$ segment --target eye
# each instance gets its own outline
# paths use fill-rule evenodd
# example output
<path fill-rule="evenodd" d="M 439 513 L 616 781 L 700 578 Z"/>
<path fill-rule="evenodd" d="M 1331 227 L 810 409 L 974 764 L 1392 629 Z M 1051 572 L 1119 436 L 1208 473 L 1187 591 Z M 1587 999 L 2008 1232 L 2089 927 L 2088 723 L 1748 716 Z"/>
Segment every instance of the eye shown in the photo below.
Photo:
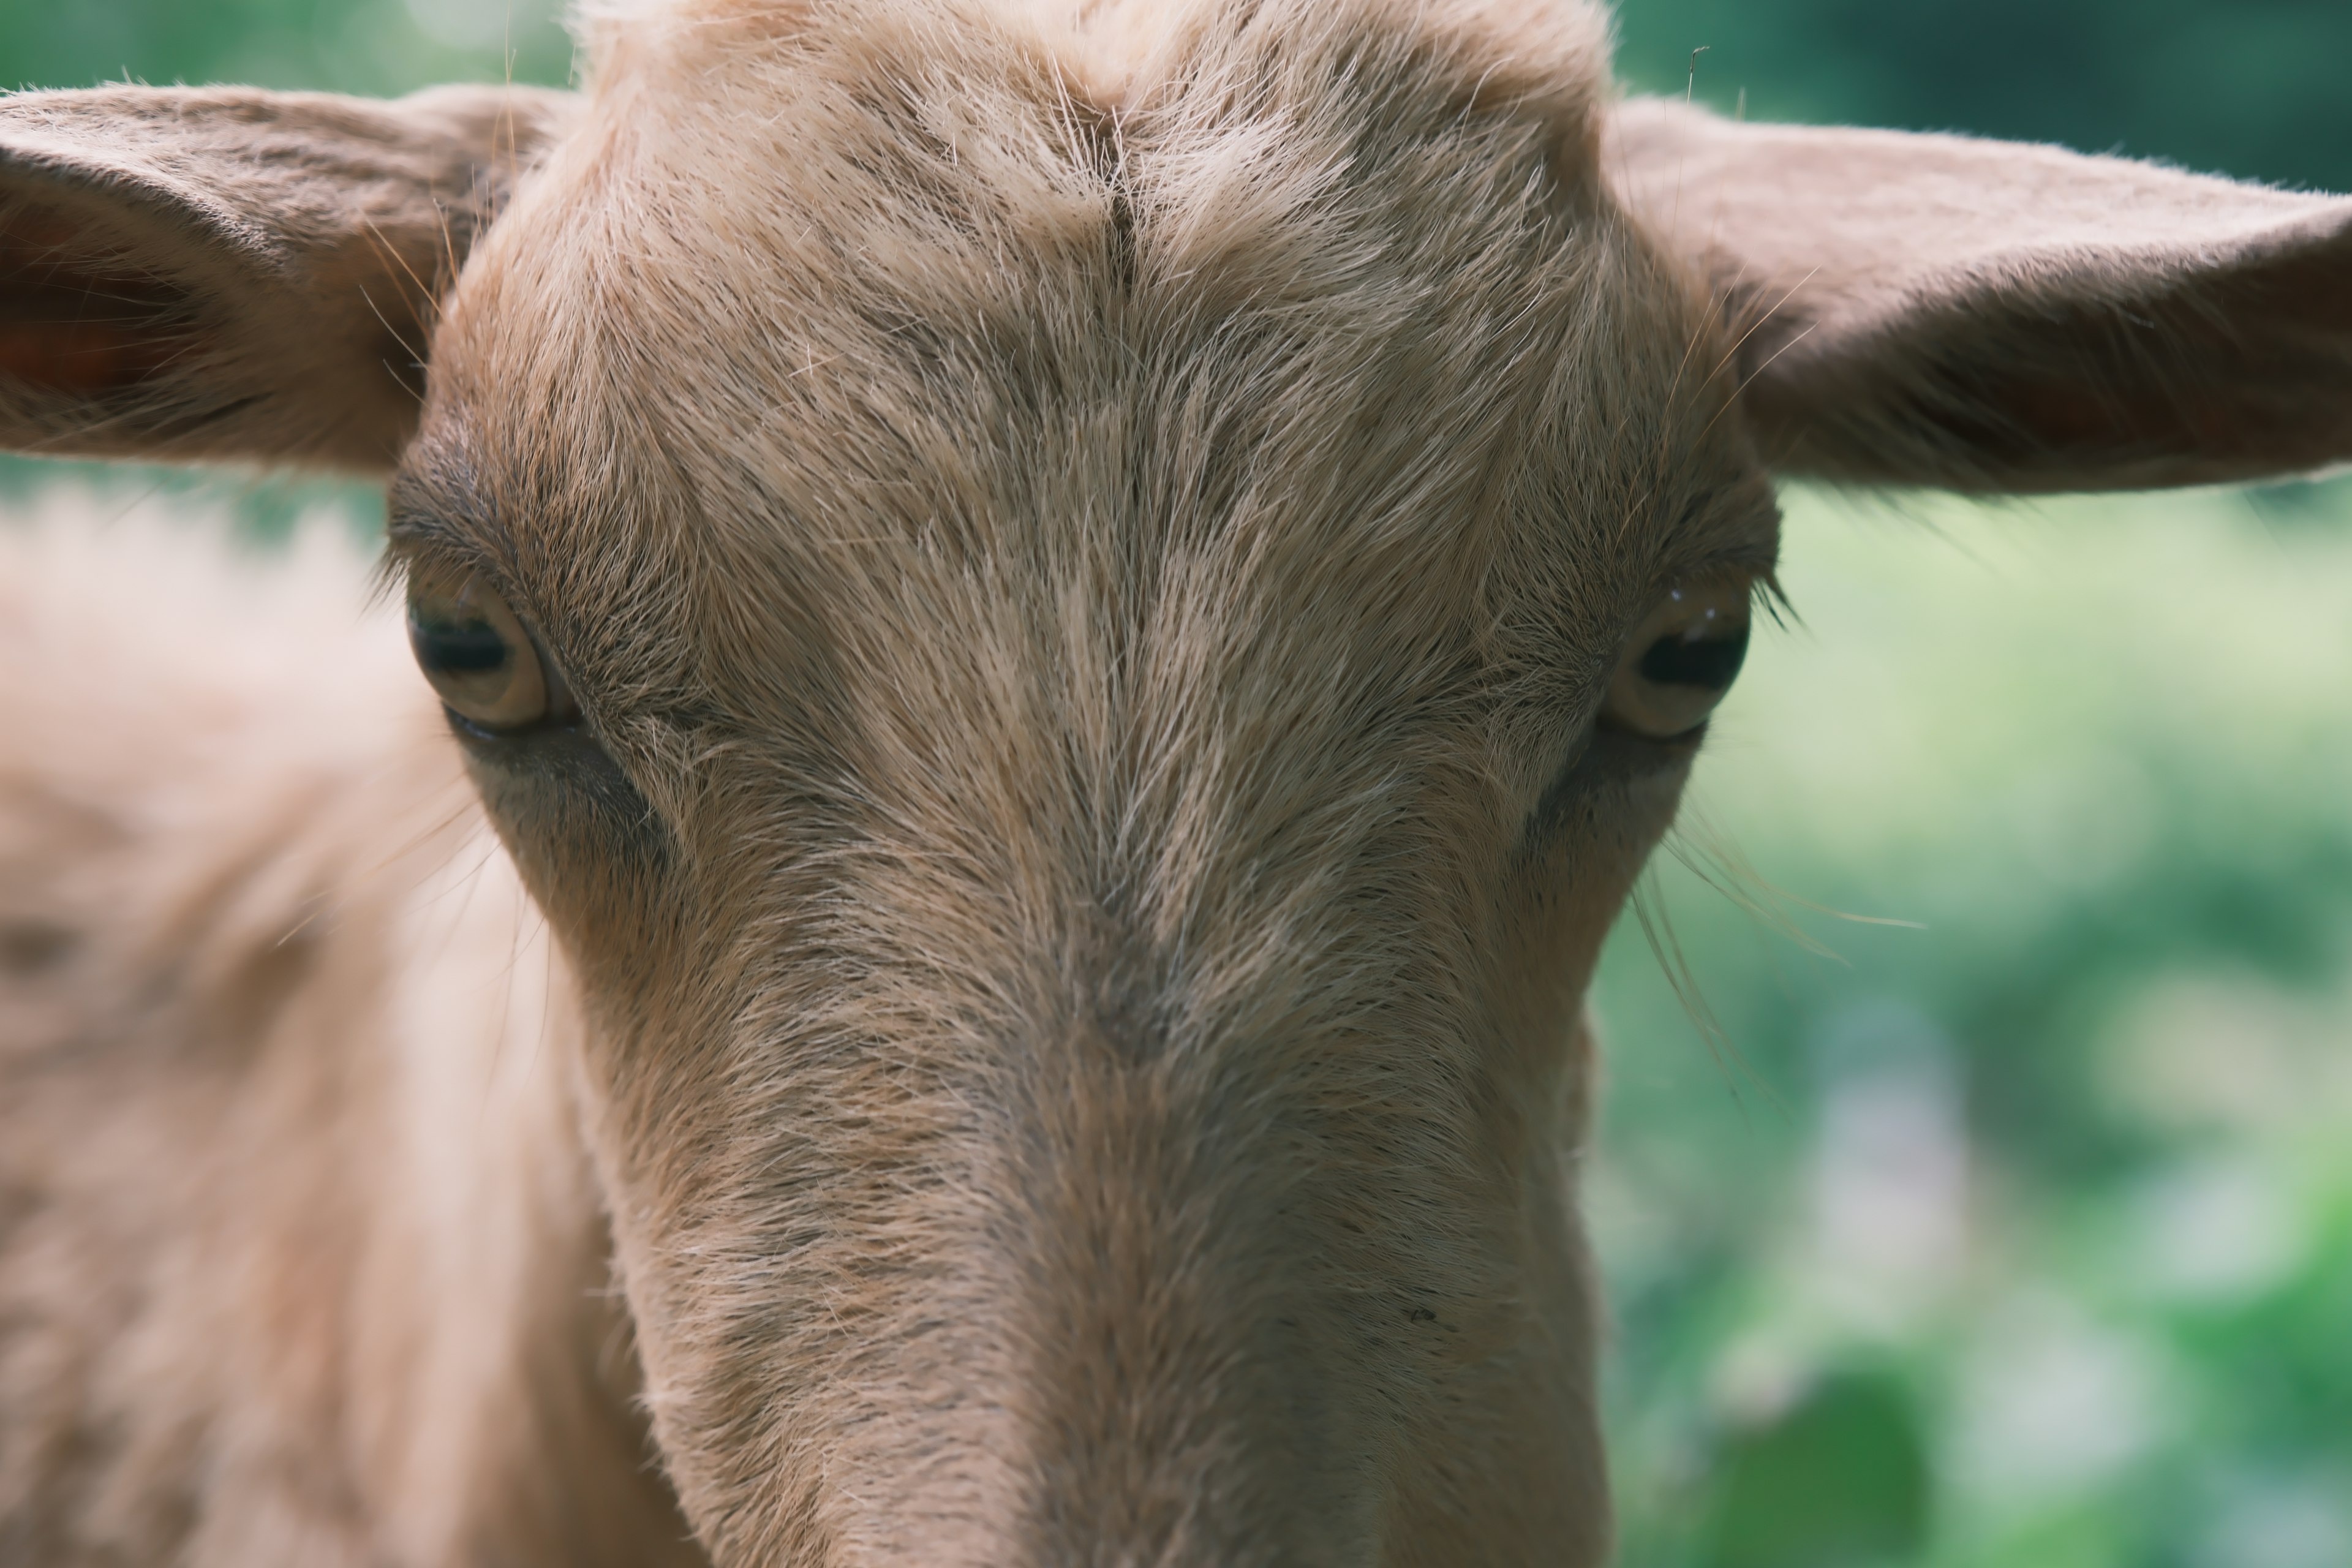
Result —
<path fill-rule="evenodd" d="M 1612 680 L 1600 717 L 1606 725 L 1643 737 L 1664 740 L 1683 736 L 1705 723 L 1731 686 L 1742 664 L 1749 638 L 1751 584 L 1742 577 L 1691 585 L 1671 592 L 1637 628 Z"/>
<path fill-rule="evenodd" d="M 453 575 L 419 566 L 409 574 L 407 610 L 409 639 L 419 668 L 447 707 L 462 718 L 488 731 L 513 730 L 544 720 L 557 708 L 562 688 L 550 679 L 536 646 L 516 616 L 478 574 Z"/>

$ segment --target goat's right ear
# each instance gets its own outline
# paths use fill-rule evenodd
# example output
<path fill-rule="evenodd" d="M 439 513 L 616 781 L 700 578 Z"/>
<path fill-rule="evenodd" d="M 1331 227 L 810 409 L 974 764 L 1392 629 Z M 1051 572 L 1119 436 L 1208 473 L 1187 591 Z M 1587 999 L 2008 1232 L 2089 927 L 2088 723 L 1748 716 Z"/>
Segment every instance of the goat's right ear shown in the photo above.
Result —
<path fill-rule="evenodd" d="M 1769 460 L 1785 472 L 1846 480 L 2000 490 L 2127 489 L 2260 479 L 2352 461 L 2352 199 L 2285 192 L 2061 150 L 1939 135 L 1736 123 L 1677 103 L 1634 100 L 1614 111 L 1602 153 L 1608 177 L 1658 242 L 1696 262 L 1728 314 L 1742 405 Z"/>
<path fill-rule="evenodd" d="M 465 254 L 519 174 L 572 120 L 571 95 L 527 89 L 442 88 L 391 101 L 248 90 L 115 88 L 0 97 L 0 447 L 49 455 L 255 460 L 380 473 L 392 463 L 417 421 L 425 342 L 439 302 Z"/>

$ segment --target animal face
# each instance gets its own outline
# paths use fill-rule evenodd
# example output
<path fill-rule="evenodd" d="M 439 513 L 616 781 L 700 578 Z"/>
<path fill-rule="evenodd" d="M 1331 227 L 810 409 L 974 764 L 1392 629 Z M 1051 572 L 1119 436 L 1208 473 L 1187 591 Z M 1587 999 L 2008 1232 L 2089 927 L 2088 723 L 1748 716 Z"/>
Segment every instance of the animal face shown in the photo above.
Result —
<path fill-rule="evenodd" d="M 721 1563 L 1597 1562 L 1607 1527 L 1592 1394 L 1593 1307 L 1570 1205 L 1591 1048 L 1578 1013 L 1601 939 L 1659 835 L 1770 584 L 1776 524 L 1766 469 L 2017 489 L 2230 478 L 2352 455 L 2342 206 L 2031 149 L 1738 126 L 1611 98 L 1599 17 L 1580 5 L 1111 5 L 1072 19 L 951 4 L 681 1 L 598 15 L 586 96 L 439 95 L 374 108 L 226 96 L 55 95 L 14 103 L 0 430 L 20 445 L 390 465 L 390 539 L 415 650 L 495 824 L 565 951 L 590 1022 L 571 1060 L 664 1463 L 699 1538 Z M 428 363 L 421 408 L 383 412 L 383 337 L 359 310 Z"/>
<path fill-rule="evenodd" d="M 394 479 L 393 517 L 425 663 L 437 670 L 484 794 L 596 1002 L 593 1075 L 630 1289 L 673 1305 L 639 1320 L 664 1441 L 688 1497 L 754 1561 L 822 1552 L 828 1531 L 929 1557 L 1044 1561 L 1113 1540 L 1227 1561 L 1360 1561 L 1443 1495 L 1399 1440 L 1436 1438 L 1475 1473 L 1513 1466 L 1444 1412 L 1474 1388 L 1575 1448 L 1580 1357 L 1533 1362 L 1524 1347 L 1581 1332 L 1558 1231 L 1576 1007 L 1603 931 L 1659 833 L 1773 557 L 1774 507 L 1728 404 L 1709 318 L 1601 189 L 1591 154 L 1589 38 L 1571 31 L 1541 95 L 1494 79 L 1503 40 L 1441 37 L 1373 13 L 1261 36 L 1198 35 L 1099 98 L 1034 33 L 975 19 L 950 49 L 885 15 L 812 34 L 754 14 L 669 24 L 617 48 L 572 140 L 480 250 L 447 310 L 421 432 Z M 1531 1542 L 1576 1528 L 1556 1479 L 1513 1502 Z M 846 1507 L 798 1452 L 855 1468 L 863 1496 Z"/>

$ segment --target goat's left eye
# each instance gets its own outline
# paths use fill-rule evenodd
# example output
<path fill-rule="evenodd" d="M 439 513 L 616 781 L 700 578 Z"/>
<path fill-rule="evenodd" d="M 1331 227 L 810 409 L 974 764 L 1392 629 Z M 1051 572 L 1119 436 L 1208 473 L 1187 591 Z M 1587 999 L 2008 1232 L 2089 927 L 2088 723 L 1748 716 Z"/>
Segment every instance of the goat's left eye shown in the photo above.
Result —
<path fill-rule="evenodd" d="M 551 685 L 534 642 L 511 610 L 478 574 L 453 575 L 420 566 L 411 571 L 408 586 L 408 630 L 412 649 L 423 673 L 450 710 L 485 730 L 502 731 L 522 728 L 550 716 Z"/>
<path fill-rule="evenodd" d="M 1741 577 L 1686 586 L 1670 593 L 1637 628 L 1612 680 L 1601 716 L 1604 724 L 1647 738 L 1664 740 L 1688 734 L 1706 722 L 1731 686 L 1742 664 L 1749 638 L 1751 584 Z"/>

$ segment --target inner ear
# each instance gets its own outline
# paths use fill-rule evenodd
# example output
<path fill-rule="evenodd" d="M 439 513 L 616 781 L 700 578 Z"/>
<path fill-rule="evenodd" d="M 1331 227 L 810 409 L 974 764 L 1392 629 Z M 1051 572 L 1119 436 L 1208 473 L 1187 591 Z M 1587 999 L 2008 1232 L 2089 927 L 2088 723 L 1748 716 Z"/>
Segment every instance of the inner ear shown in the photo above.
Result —
<path fill-rule="evenodd" d="M 202 355 L 207 347 L 195 302 L 186 289 L 136 264 L 121 247 L 62 212 L 26 205 L 0 216 L 0 374 L 42 394 L 91 402 L 108 401 L 134 391 L 184 361 Z"/>
<path fill-rule="evenodd" d="M 2021 298 L 1888 327 L 1883 349 L 1863 342 L 1846 361 L 1864 374 L 1847 388 L 1804 374 L 1814 367 L 1800 347 L 1785 384 L 1765 376 L 1749 401 L 1765 429 L 1790 441 L 1850 428 L 1857 445 L 1889 407 L 1902 407 L 1901 422 L 1939 432 L 1944 445 L 2014 483 L 2066 488 L 2070 476 L 2141 476 L 2158 482 L 2196 482 L 2225 453 L 2256 474 L 2308 469 L 2341 460 L 2347 446 L 2342 344 L 2352 335 L 2352 293 L 2340 287 L 2343 256 L 2326 251 L 2261 258 L 2218 276 L 2147 289 L 2136 298 Z"/>
<path fill-rule="evenodd" d="M 577 115 L 570 95 L 520 89 L 451 87 L 386 101 L 247 89 L 112 88 L 0 97 L 0 446 L 58 456 L 252 460 L 383 473 L 415 428 L 432 318 L 472 243 Z"/>

